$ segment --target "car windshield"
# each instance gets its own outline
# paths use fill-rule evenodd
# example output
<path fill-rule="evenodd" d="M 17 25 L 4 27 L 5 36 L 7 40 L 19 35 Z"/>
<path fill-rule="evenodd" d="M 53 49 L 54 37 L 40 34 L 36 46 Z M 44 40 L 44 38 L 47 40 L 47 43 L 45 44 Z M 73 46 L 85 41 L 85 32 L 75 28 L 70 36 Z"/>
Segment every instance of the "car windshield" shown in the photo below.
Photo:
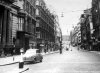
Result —
<path fill-rule="evenodd" d="M 36 49 L 30 49 L 28 50 L 27 50 L 25 54 L 29 55 L 33 55 L 36 54 Z"/>

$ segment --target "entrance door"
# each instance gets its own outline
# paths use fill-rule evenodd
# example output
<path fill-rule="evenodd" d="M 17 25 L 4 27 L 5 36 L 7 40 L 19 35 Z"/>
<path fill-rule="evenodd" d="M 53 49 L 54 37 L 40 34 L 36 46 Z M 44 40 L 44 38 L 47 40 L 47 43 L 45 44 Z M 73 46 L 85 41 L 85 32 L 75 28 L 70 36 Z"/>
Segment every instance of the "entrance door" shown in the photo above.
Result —
<path fill-rule="evenodd" d="M 29 50 L 29 38 L 27 37 L 25 37 L 25 52 L 28 48 Z"/>
<path fill-rule="evenodd" d="M 2 6 L 0 6 L 0 45 L 2 42 L 1 38 L 2 40 L 2 35 L 3 29 L 2 31 L 3 25 L 3 23 L 4 11 L 5 8 Z"/>

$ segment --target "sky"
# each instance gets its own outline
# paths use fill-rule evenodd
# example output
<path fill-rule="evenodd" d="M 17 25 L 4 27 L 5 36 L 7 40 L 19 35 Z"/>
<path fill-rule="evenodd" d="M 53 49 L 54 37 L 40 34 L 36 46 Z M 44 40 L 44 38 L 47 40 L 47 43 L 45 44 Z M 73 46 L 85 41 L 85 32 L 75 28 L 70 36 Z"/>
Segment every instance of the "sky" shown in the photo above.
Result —
<path fill-rule="evenodd" d="M 77 24 L 79 21 L 80 16 L 83 12 L 83 10 L 90 8 L 91 8 L 91 4 L 92 0 L 44 0 L 46 3 L 48 7 L 51 11 L 56 13 L 58 15 L 60 27 L 62 31 L 62 34 L 65 35 L 69 35 L 71 30 L 74 29 L 72 27 L 77 25 Z M 63 17 L 61 17 L 62 15 L 63 13 Z"/>

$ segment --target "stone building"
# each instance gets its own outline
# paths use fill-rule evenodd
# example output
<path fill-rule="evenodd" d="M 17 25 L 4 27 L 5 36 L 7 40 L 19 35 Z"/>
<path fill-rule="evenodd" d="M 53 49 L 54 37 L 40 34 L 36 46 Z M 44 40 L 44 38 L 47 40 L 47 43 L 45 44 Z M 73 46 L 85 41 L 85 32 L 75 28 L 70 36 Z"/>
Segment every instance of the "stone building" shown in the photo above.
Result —
<path fill-rule="evenodd" d="M 83 49 L 91 50 L 92 48 L 93 43 L 92 45 L 93 39 L 93 27 L 92 20 L 91 9 L 86 9 L 85 11 L 84 9 L 84 14 L 82 14 L 80 20 L 81 18 L 81 39 L 82 41 L 81 46 L 85 48 Z"/>
<path fill-rule="evenodd" d="M 36 26 L 35 11 L 36 9 L 35 4 L 35 0 L 0 0 L 0 24 L 1 22 L 0 27 L 0 44 L 1 52 L 2 50 L 5 54 L 9 54 L 13 53 L 13 50 L 15 50 L 15 53 L 18 54 L 20 53 L 20 48 L 24 48 L 25 52 L 29 47 L 31 45 L 35 47 L 36 43 Z"/>
<path fill-rule="evenodd" d="M 18 13 L 18 14 L 20 18 L 18 19 L 18 23 L 21 25 L 18 25 L 14 24 L 16 25 L 15 32 L 16 32 L 15 37 L 16 41 L 15 42 L 15 46 L 20 48 L 24 48 L 24 50 L 26 50 L 30 48 L 30 46 L 36 47 L 36 23 L 35 12 L 36 8 L 35 4 L 35 0 L 18 0 L 13 4 L 15 5 L 19 7 L 20 7 L 20 9 Z M 17 28 L 19 27 L 20 27 L 18 31 Z"/>
<path fill-rule="evenodd" d="M 44 1 L 42 0 L 36 0 L 36 21 L 37 19 L 36 26 L 37 40 L 37 48 L 39 48 L 41 52 L 43 52 L 45 47 L 46 51 L 50 51 L 54 42 L 55 42 L 54 27 L 54 16 L 47 7 Z"/>
<path fill-rule="evenodd" d="M 15 54 L 19 54 L 20 53 L 20 49 L 23 48 L 24 48 L 24 52 L 25 51 L 31 47 L 31 46 L 36 48 L 40 49 L 41 52 L 48 51 L 52 51 L 54 47 L 55 41 L 55 34 L 56 36 L 55 31 L 56 31 L 55 28 L 55 15 L 52 13 L 50 11 L 47 7 L 44 1 L 42 0 L 0 0 L 0 14 L 1 12 L 0 17 L 0 49 L 1 47 L 0 51 L 6 54 L 10 54 L 14 52 Z"/>
<path fill-rule="evenodd" d="M 100 0 L 92 0 L 92 19 L 94 32 L 93 33 L 93 37 L 94 41 L 93 46 L 94 44 L 94 50 L 99 50 L 100 52 Z"/>
<path fill-rule="evenodd" d="M 71 43 L 69 43 L 73 46 L 77 46 L 77 27 L 76 25 L 70 33 L 70 39 Z"/>
<path fill-rule="evenodd" d="M 54 48 L 55 46 L 54 50 L 59 50 L 60 48 L 61 46 L 62 48 L 62 32 L 60 27 L 59 20 L 57 15 L 55 15 L 55 25 L 54 30 L 55 28 L 54 32 L 55 30 L 55 43 Z"/>
<path fill-rule="evenodd" d="M 13 4 L 15 1 L 13 0 L 0 0 L 0 54 L 2 54 L 2 53 L 6 55 L 6 54 L 11 53 L 12 53 L 13 49 L 13 30 L 14 32 L 13 28 L 12 28 L 14 23 L 18 25 L 19 25 L 17 21 L 16 18 L 17 17 L 18 18 L 19 18 L 18 13 L 19 7 Z M 15 17 L 13 16 L 17 16 Z M 14 21 L 15 19 L 16 21 Z"/>

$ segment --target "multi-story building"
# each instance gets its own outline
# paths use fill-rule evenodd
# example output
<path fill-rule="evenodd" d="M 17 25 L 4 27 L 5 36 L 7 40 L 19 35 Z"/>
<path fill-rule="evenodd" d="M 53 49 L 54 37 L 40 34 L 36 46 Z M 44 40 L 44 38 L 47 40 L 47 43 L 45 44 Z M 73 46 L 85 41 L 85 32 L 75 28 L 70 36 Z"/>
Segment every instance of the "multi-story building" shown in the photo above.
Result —
<path fill-rule="evenodd" d="M 20 18 L 14 17 L 16 22 L 16 24 L 14 22 L 13 27 L 14 31 L 12 32 L 13 36 L 14 37 L 16 41 L 15 42 L 15 46 L 21 48 L 23 47 L 25 51 L 26 50 L 31 46 L 35 47 L 36 45 L 36 23 L 35 12 L 36 8 L 35 4 L 35 0 L 15 0 L 17 1 L 13 4 L 15 5 L 19 7 L 20 7 L 20 9 L 18 13 L 19 17 Z M 18 23 L 21 25 L 17 25 Z"/>
<path fill-rule="evenodd" d="M 80 47 L 88 50 L 92 50 L 93 45 L 92 47 L 93 43 L 92 45 L 93 39 L 93 27 L 92 20 L 91 9 L 86 9 L 85 11 L 84 9 L 84 14 L 81 15 L 80 20 L 80 22 L 76 25 L 78 26 L 75 26 L 73 30 L 72 30 L 70 34 L 71 36 L 71 44 L 74 46 L 78 46 L 80 49 Z"/>
<path fill-rule="evenodd" d="M 94 50 L 100 50 L 100 44 L 99 46 L 100 42 L 100 0 L 92 0 L 92 19 L 94 32 L 93 34 L 94 40 L 94 48 L 95 46 Z"/>
<path fill-rule="evenodd" d="M 53 50 L 50 48 L 53 48 L 55 41 L 55 34 L 56 36 L 55 31 L 56 31 L 55 28 L 55 15 L 52 13 L 50 11 L 46 6 L 45 2 L 42 0 L 14 0 L 16 1 L 12 0 L 0 0 L 0 9 L 1 7 L 0 14 L 1 12 L 0 19 L 0 49 L 1 47 L 0 51 L 4 51 L 5 55 L 8 52 L 13 52 L 14 49 L 16 54 L 20 53 L 20 49 L 23 48 L 24 48 L 25 52 L 30 46 L 37 47 L 39 49 L 41 50 L 39 51 L 43 51 L 45 50 L 41 48 L 46 48 L 47 52 L 49 50 Z"/>
<path fill-rule="evenodd" d="M 44 47 L 41 45 L 44 45 L 47 51 L 50 50 L 52 43 L 56 42 L 55 41 L 54 28 L 54 19 L 55 19 L 53 14 L 51 13 L 50 12 L 48 8 L 46 6 L 45 2 L 42 0 L 36 0 L 36 21 L 37 19 L 36 26 L 37 40 L 37 48 L 40 48 L 40 51 L 44 51 L 45 50 L 41 48 Z"/>
<path fill-rule="evenodd" d="M 85 16 L 86 15 L 82 14 L 80 19 L 82 20 L 80 20 L 81 26 L 81 47 L 85 47 L 87 41 L 86 34 L 86 27 L 85 20 Z"/>
<path fill-rule="evenodd" d="M 13 0 L 0 0 L 0 9 L 1 7 L 0 14 L 1 12 L 0 17 L 0 24 L 1 22 L 0 27 L 0 46 L 2 47 L 0 47 L 5 54 L 10 53 L 14 52 L 12 51 L 15 50 L 15 53 L 18 53 L 16 54 L 20 53 L 20 48 L 24 48 L 24 50 L 27 50 L 31 44 L 32 45 L 35 46 L 36 42 L 36 26 L 35 11 L 36 9 L 35 4 L 35 0 L 15 0 L 17 1 Z"/>
<path fill-rule="evenodd" d="M 13 41 L 13 37 L 12 39 L 13 35 L 12 37 L 13 32 L 12 34 L 13 29 L 11 28 L 14 26 L 12 26 L 14 22 L 13 23 L 14 17 L 15 16 L 19 17 L 18 16 L 18 13 L 19 7 L 15 5 L 12 4 L 16 1 L 12 0 L 0 0 L 0 54 L 3 53 L 7 54 L 8 53 L 12 53 Z M 15 24 L 19 25 L 15 17 L 16 22 L 15 20 Z"/>
<path fill-rule="evenodd" d="M 81 21 L 81 39 L 82 41 L 81 46 L 85 47 L 84 48 L 84 49 L 91 50 L 92 48 L 93 43 L 92 45 L 93 38 L 92 40 L 93 35 L 92 37 L 93 31 L 92 19 L 91 14 L 91 9 L 86 9 L 85 11 L 84 9 L 84 14 L 82 14 L 80 19 L 81 19 L 80 23 Z"/>
<path fill-rule="evenodd" d="M 81 32 L 80 28 L 81 30 L 80 21 L 77 25 L 77 45 L 79 48 L 77 49 L 80 49 L 81 43 Z"/>
<path fill-rule="evenodd" d="M 73 33 L 74 32 L 70 31 L 70 45 L 73 45 L 73 39 L 72 36 L 73 38 Z"/>
<path fill-rule="evenodd" d="M 77 30 L 77 26 L 76 25 L 70 33 L 70 35 L 71 39 L 70 37 L 71 45 L 73 46 L 77 46 L 77 32 L 78 34 Z"/>
<path fill-rule="evenodd" d="M 70 41 L 72 46 L 76 46 L 79 47 L 78 50 L 80 48 L 81 42 L 81 36 L 80 25 L 80 21 L 73 29 L 70 34 L 70 38 L 71 36 Z"/>
<path fill-rule="evenodd" d="M 62 42 L 62 32 L 60 27 L 59 24 L 58 16 L 56 14 L 55 16 L 55 31 L 54 29 L 55 33 L 55 43 L 54 48 L 55 46 L 54 50 L 59 50 L 61 46 Z"/>

